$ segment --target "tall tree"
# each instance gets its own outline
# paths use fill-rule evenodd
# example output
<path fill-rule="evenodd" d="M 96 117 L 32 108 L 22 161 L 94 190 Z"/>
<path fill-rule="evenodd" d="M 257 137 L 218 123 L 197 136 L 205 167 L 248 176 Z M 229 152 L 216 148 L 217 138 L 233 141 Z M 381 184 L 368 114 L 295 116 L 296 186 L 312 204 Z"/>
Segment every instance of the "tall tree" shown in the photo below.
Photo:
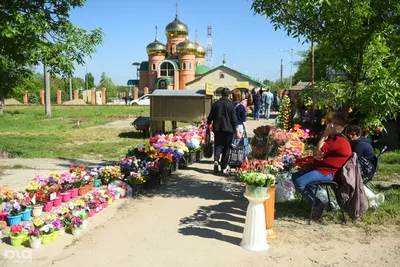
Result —
<path fill-rule="evenodd" d="M 86 74 L 85 77 L 85 84 L 87 85 L 87 89 L 89 89 L 89 90 L 94 87 L 95 87 L 95 81 L 93 76 L 90 72 Z"/>
<path fill-rule="evenodd" d="M 105 72 L 103 72 L 100 79 L 100 83 L 99 83 L 98 87 L 101 88 L 105 87 L 107 91 L 107 96 L 110 97 L 116 97 L 117 95 L 117 88 L 115 84 L 113 82 L 111 78 L 107 76 Z"/>
<path fill-rule="evenodd" d="M 293 64 L 297 66 L 297 70 L 293 77 L 293 84 L 295 85 L 300 81 L 307 82 L 311 82 L 312 75 L 311 64 L 311 47 L 310 49 L 296 53 L 303 58 Z M 328 74 L 327 67 L 326 63 L 324 61 L 324 57 L 320 52 L 317 45 L 314 50 L 315 50 L 315 55 L 314 59 L 315 71 L 314 78 L 316 82 L 322 81 L 326 79 Z"/>
<path fill-rule="evenodd" d="M 341 71 L 345 74 L 345 78 L 339 78 L 334 82 L 324 82 L 314 89 L 319 95 L 330 94 L 331 98 L 320 98 L 321 103 L 326 100 L 335 103 L 345 103 L 342 108 L 347 114 L 351 109 L 364 118 L 363 122 L 370 127 L 378 126 L 382 127 L 382 122 L 399 114 L 400 108 L 400 94 L 399 90 L 400 78 L 399 72 L 400 62 L 398 55 L 399 47 L 398 39 L 400 15 L 400 1 L 386 0 L 337 0 L 333 1 L 325 0 L 295 0 L 291 1 L 271 0 L 254 0 L 252 6 L 253 12 L 264 16 L 272 23 L 275 29 L 283 29 L 290 36 L 310 42 L 312 40 L 318 44 L 319 53 L 323 55 L 327 65 L 334 70 Z M 370 112 L 372 107 L 375 112 Z"/>
<path fill-rule="evenodd" d="M 50 74 L 54 75 L 59 74 L 67 76 L 72 76 L 75 62 L 82 65 L 86 56 L 95 52 L 95 46 L 102 43 L 103 34 L 101 29 L 95 29 L 90 32 L 73 25 L 69 19 L 69 14 L 71 9 L 84 6 L 85 0 L 14 0 L 12 1 L 0 1 L 0 75 L 2 82 L 0 85 L 0 112 L 2 112 L 4 98 L 9 96 L 13 89 L 17 86 L 22 84 L 24 77 L 33 74 L 31 66 L 37 66 L 40 62 L 47 66 Z"/>

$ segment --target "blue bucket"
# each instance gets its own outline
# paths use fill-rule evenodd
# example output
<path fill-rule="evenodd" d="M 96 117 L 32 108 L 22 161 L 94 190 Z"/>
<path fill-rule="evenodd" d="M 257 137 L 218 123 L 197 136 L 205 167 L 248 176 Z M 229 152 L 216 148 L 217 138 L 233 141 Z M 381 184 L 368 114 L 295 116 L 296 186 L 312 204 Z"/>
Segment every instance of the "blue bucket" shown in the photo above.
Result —
<path fill-rule="evenodd" d="M 19 224 L 21 221 L 21 217 L 23 216 L 19 215 L 13 216 L 8 215 L 7 217 L 8 225 L 11 226 L 15 224 Z"/>
<path fill-rule="evenodd" d="M 95 181 L 94 179 L 94 187 L 99 187 L 100 185 L 100 180 L 96 179 Z"/>
<path fill-rule="evenodd" d="M 31 217 L 31 209 L 29 208 L 28 207 L 25 211 L 21 212 L 22 217 L 21 220 L 24 221 L 29 221 Z"/>

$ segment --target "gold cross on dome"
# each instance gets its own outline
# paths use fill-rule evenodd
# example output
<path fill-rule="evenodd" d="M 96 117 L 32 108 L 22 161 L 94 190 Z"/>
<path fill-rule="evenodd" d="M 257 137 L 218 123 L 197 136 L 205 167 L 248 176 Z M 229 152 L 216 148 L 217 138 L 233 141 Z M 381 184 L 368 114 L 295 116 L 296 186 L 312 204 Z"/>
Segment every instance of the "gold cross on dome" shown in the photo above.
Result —
<path fill-rule="evenodd" d="M 158 37 L 158 27 L 156 24 L 155 29 L 155 38 L 157 41 Z"/>
<path fill-rule="evenodd" d="M 178 1 L 176 1 L 176 19 L 178 16 Z"/>

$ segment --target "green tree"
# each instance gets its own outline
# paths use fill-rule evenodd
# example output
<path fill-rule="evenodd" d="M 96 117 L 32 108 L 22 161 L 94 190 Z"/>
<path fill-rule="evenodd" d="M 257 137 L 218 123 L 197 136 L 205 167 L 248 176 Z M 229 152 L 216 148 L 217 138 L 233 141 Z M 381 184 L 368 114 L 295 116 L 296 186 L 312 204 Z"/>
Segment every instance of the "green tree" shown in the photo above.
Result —
<path fill-rule="evenodd" d="M 2 82 L 0 84 L 0 114 L 3 109 L 4 98 L 8 97 L 16 86 L 21 86 L 26 77 L 33 75 L 33 70 L 29 67 L 38 65 L 41 62 L 47 66 L 51 75 L 64 75 L 68 77 L 72 75 L 75 62 L 82 65 L 86 56 L 95 52 L 95 46 L 102 43 L 103 34 L 101 29 L 95 29 L 90 32 L 73 25 L 69 19 L 69 13 L 73 8 L 82 7 L 86 0 L 14 0 L 12 1 L 1 1 L 0 6 L 0 76 Z M 50 114 L 50 110 L 46 110 L 46 114 Z"/>
<path fill-rule="evenodd" d="M 275 29 L 283 29 L 290 36 L 309 42 L 313 40 L 318 46 L 318 52 L 323 56 L 327 66 L 334 70 L 343 72 L 346 76 L 332 81 L 320 83 L 317 88 L 314 88 L 313 94 L 332 96 L 318 98 L 321 104 L 338 104 L 345 103 L 341 106 L 346 114 L 352 109 L 354 114 L 363 118 L 363 122 L 370 127 L 382 127 L 382 123 L 389 118 L 398 116 L 400 108 L 400 94 L 399 90 L 400 78 L 399 42 L 400 1 L 384 0 L 360 0 L 356 1 L 340 0 L 331 1 L 327 0 L 297 0 L 291 1 L 269 0 L 254 0 L 252 6 L 253 12 L 265 16 L 273 25 Z"/>
<path fill-rule="evenodd" d="M 293 64 L 297 66 L 297 70 L 293 77 L 293 84 L 295 85 L 300 81 L 307 82 L 311 82 L 312 78 L 311 61 L 311 47 L 310 49 L 296 53 L 303 58 Z M 320 52 L 317 45 L 314 50 L 315 50 L 314 63 L 314 78 L 315 82 L 317 82 L 325 80 L 328 74 L 327 67 L 326 63 L 324 61 L 324 57 Z"/>
<path fill-rule="evenodd" d="M 111 78 L 107 76 L 105 72 L 103 72 L 100 79 L 100 82 L 98 86 L 100 88 L 101 88 L 105 87 L 107 91 L 106 97 L 116 97 L 117 95 L 117 87 L 113 82 Z"/>
<path fill-rule="evenodd" d="M 272 91 L 277 91 L 278 93 L 282 90 L 288 89 L 290 85 L 290 79 L 288 78 L 284 78 L 281 80 L 279 79 L 274 82 L 271 82 L 269 87 L 271 90 Z"/>
<path fill-rule="evenodd" d="M 93 76 L 90 72 L 86 74 L 85 77 L 85 85 L 86 83 L 88 87 L 87 87 L 90 91 L 90 89 L 95 87 L 95 81 Z M 86 90 L 86 87 L 85 88 Z"/>
<path fill-rule="evenodd" d="M 262 82 L 264 86 L 268 87 L 271 83 L 271 81 L 267 79 L 266 79 Z"/>

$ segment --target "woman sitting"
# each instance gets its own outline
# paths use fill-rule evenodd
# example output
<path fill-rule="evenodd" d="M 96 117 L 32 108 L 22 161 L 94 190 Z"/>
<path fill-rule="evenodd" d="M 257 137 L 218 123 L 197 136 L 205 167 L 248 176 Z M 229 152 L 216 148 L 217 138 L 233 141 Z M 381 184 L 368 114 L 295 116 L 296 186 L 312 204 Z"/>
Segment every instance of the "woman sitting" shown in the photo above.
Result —
<path fill-rule="evenodd" d="M 349 143 L 345 137 L 341 135 L 344 127 L 344 117 L 337 113 L 328 119 L 328 125 L 321 140 L 318 143 L 314 151 L 314 160 L 309 169 L 300 171 L 293 174 L 292 179 L 297 191 L 305 198 L 307 199 L 310 205 L 312 205 L 314 192 L 315 189 L 307 187 L 308 184 L 314 182 L 320 182 L 333 181 L 336 174 L 340 169 L 352 155 L 352 151 Z M 315 201 L 314 211 L 312 215 L 313 219 L 319 219 L 321 216 L 326 205 L 317 198 Z"/>
<path fill-rule="evenodd" d="M 361 136 L 362 132 L 361 128 L 356 125 L 350 125 L 352 126 L 347 126 L 345 130 L 345 134 L 350 141 L 350 143 L 353 153 L 354 151 L 357 155 L 361 171 L 362 178 L 364 178 L 372 176 L 376 166 L 375 165 L 376 159 L 374 150 L 371 144 L 369 139 Z"/>

